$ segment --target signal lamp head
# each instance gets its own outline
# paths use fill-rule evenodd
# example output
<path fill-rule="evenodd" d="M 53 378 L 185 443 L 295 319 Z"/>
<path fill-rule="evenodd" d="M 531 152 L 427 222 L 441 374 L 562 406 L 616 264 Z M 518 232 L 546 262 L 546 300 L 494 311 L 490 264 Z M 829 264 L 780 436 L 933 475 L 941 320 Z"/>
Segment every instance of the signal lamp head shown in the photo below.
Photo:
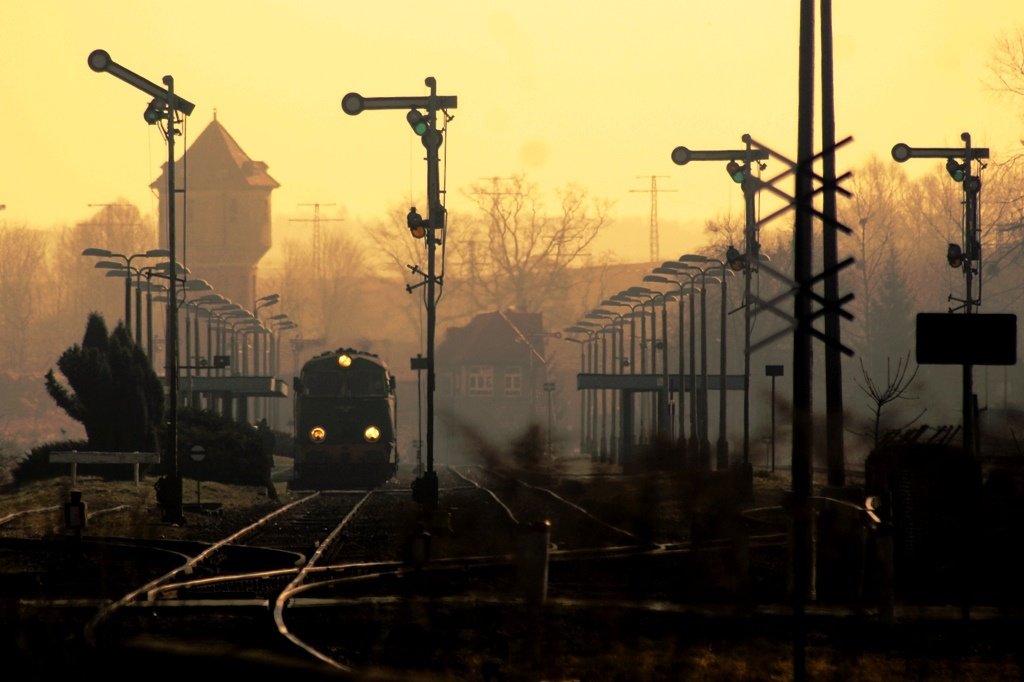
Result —
<path fill-rule="evenodd" d="M 745 263 L 745 257 L 734 246 L 730 245 L 727 250 L 726 255 L 726 261 L 731 270 L 736 271 L 740 271 L 744 269 Z"/>
<path fill-rule="evenodd" d="M 156 124 L 165 117 L 165 102 L 155 97 L 149 104 L 144 112 L 144 120 L 150 125 L 154 125 Z"/>
<path fill-rule="evenodd" d="M 326 437 L 326 430 L 321 426 L 315 426 L 309 430 L 309 438 L 312 442 L 316 443 L 320 443 L 324 441 Z"/>
<path fill-rule="evenodd" d="M 958 268 L 962 266 L 964 261 L 962 249 L 960 245 L 953 243 L 949 243 L 947 250 L 947 261 L 951 267 Z"/>
<path fill-rule="evenodd" d="M 411 207 L 407 217 L 407 225 L 413 237 L 417 239 L 421 239 L 425 237 L 426 233 L 426 222 L 422 216 L 417 212 L 415 207 Z"/>
<path fill-rule="evenodd" d="M 338 356 L 338 363 L 341 368 L 346 368 L 350 367 L 352 363 L 352 357 L 346 354 L 342 354 Z"/>
<path fill-rule="evenodd" d="M 742 183 L 745 178 L 748 169 L 746 165 L 740 165 L 737 161 L 733 160 L 727 163 L 726 169 L 731 178 L 738 184 Z"/>
<path fill-rule="evenodd" d="M 364 431 L 364 439 L 368 442 L 372 443 L 377 441 L 380 439 L 381 435 L 380 429 L 374 425 L 369 425 Z"/>
<path fill-rule="evenodd" d="M 411 109 L 407 114 L 406 118 L 410 126 L 416 135 L 421 137 L 426 134 L 429 127 L 426 117 L 419 111 L 415 109 Z"/>
<path fill-rule="evenodd" d="M 967 174 L 965 164 L 956 162 L 953 158 L 948 158 L 946 164 L 946 169 L 948 174 L 957 182 L 963 182 Z"/>

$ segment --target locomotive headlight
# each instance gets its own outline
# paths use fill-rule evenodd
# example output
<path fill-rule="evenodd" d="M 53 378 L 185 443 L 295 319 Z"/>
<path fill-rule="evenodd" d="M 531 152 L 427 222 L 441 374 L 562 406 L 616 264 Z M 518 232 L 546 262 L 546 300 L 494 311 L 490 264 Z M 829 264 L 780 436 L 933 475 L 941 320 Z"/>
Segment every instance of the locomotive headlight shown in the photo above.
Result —
<path fill-rule="evenodd" d="M 342 354 L 338 356 L 338 363 L 341 368 L 346 368 L 350 367 L 352 363 L 352 357 L 346 354 Z"/>
<path fill-rule="evenodd" d="M 374 425 L 369 425 L 364 431 L 364 439 L 368 442 L 375 442 L 379 440 L 381 435 L 379 428 Z"/>
<path fill-rule="evenodd" d="M 324 441 L 326 437 L 326 430 L 321 426 L 315 426 L 309 430 L 309 437 L 312 442 L 316 443 L 320 443 Z"/>

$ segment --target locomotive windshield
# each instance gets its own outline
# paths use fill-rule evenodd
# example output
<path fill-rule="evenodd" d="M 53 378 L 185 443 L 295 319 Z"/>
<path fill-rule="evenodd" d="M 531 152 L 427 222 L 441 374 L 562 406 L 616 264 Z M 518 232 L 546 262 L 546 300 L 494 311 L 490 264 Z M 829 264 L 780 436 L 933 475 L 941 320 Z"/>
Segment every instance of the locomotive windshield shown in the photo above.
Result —
<path fill-rule="evenodd" d="M 327 371 L 320 372 L 316 371 L 306 372 L 303 377 L 303 386 L 305 394 L 311 397 L 347 397 L 351 398 L 370 397 L 386 397 L 388 393 L 388 388 L 384 372 L 378 371 L 356 370 L 350 370 L 345 372 Z"/>

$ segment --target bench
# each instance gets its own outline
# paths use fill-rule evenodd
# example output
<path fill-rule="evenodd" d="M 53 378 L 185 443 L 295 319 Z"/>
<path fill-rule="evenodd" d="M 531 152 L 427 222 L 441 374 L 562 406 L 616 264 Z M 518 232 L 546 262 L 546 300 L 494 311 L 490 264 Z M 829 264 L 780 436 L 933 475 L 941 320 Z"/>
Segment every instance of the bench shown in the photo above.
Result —
<path fill-rule="evenodd" d="M 137 488 L 139 484 L 139 465 L 157 463 L 161 460 L 158 453 L 148 452 L 112 452 L 74 451 L 65 451 L 51 452 L 49 456 L 50 463 L 71 463 L 71 471 L 72 487 L 77 486 L 77 467 L 78 463 L 89 464 L 132 464 L 134 468 L 134 481 Z"/>

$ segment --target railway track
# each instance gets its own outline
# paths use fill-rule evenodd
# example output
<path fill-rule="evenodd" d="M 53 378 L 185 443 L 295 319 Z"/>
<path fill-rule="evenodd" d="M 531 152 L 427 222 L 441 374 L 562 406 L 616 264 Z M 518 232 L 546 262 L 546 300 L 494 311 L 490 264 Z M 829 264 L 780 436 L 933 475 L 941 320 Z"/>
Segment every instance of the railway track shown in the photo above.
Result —
<path fill-rule="evenodd" d="M 197 547 L 179 566 L 105 606 L 85 628 L 86 639 L 99 648 L 108 640 L 122 640 L 126 630 L 173 638 L 187 632 L 214 634 L 228 632 L 253 646 L 283 655 L 299 650 L 337 670 L 350 671 L 371 662 L 352 655 L 353 632 L 332 641 L 323 642 L 325 627 L 312 625 L 338 611 L 338 604 L 350 599 L 393 600 L 409 595 L 410 585 L 428 595 L 491 594 L 488 598 L 507 605 L 522 601 L 516 563 L 523 530 L 542 518 L 551 524 L 549 551 L 594 560 L 598 552 L 611 556 L 645 550 L 650 544 L 543 487 L 479 469 L 470 473 L 442 470 L 445 527 L 429 527 L 403 487 L 365 491 L 326 491 L 309 493 L 207 547 Z M 272 550 L 293 556 L 293 565 L 261 567 Z M 427 534 L 430 538 L 430 557 L 413 558 L 413 543 Z M 246 547 L 264 552 L 248 556 L 239 550 Z M 272 612 L 276 637 L 266 624 Z"/>
<path fill-rule="evenodd" d="M 302 673 L 308 679 L 427 679 L 433 670 L 450 679 L 485 679 L 488 671 L 539 679 L 553 671 L 586 668 L 578 656 L 601 659 L 607 646 L 672 647 L 680 626 L 721 628 L 739 616 L 783 629 L 791 614 L 787 613 L 785 519 L 779 508 L 760 509 L 738 520 L 748 526 L 710 528 L 693 520 L 709 511 L 696 493 L 668 475 L 649 477 L 549 476 L 470 466 L 438 469 L 441 507 L 431 516 L 410 498 L 409 475 L 375 490 L 295 491 L 287 502 L 270 513 L 205 542 L 152 543 L 146 573 L 123 577 L 132 590 L 113 596 L 105 592 L 79 593 L 58 605 L 20 604 L 21 614 L 42 621 L 56 621 L 82 632 L 79 650 L 60 663 L 70 668 L 118 673 L 111 661 L 128 666 L 157 661 L 173 674 L 236 672 L 257 659 L 267 669 Z M 811 606 L 809 618 L 819 619 L 822 632 L 843 618 L 864 624 L 864 606 Z M 551 671 L 531 671 L 540 661 L 555 662 Z M 642 632 L 655 633 L 649 642 L 637 638 Z M 538 566 L 543 567 L 543 582 L 536 581 Z"/>

